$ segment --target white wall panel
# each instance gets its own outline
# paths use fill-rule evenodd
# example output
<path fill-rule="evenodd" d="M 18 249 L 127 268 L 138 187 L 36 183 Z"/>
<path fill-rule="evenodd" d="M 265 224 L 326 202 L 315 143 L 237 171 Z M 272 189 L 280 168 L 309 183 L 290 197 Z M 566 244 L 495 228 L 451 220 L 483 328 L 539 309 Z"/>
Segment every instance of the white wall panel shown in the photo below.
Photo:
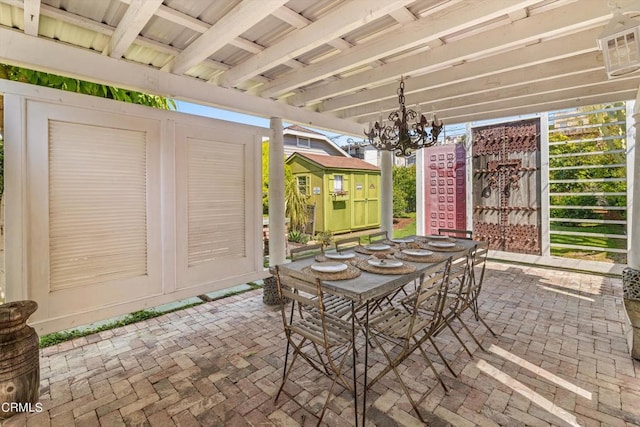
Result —
<path fill-rule="evenodd" d="M 54 291 L 70 287 L 91 285 L 106 281 L 143 276 L 147 274 L 147 197 L 146 132 L 49 120 L 49 213 L 50 289 Z"/>
<path fill-rule="evenodd" d="M 11 111 L 5 123 L 6 217 L 7 300 L 30 299 L 37 301 L 40 308 L 29 320 L 40 334 L 61 330 L 266 277 L 262 259 L 261 140 L 270 130 L 144 107 L 0 80 L 0 88 Z"/>
<path fill-rule="evenodd" d="M 31 319 L 44 322 L 53 318 L 67 318 L 72 327 L 75 323 L 74 314 L 87 313 L 99 320 L 98 310 L 131 301 L 140 301 L 163 292 L 160 208 L 160 150 L 161 120 L 113 112 L 97 111 L 69 105 L 57 105 L 29 99 L 26 106 L 27 138 L 27 172 L 26 193 L 28 198 L 27 251 L 28 298 L 36 300 L 40 307 Z"/>
<path fill-rule="evenodd" d="M 178 242 L 177 263 L 177 287 L 182 289 L 209 283 L 216 274 L 231 277 L 240 275 L 251 265 L 257 266 L 262 263 L 260 230 L 256 231 L 255 224 L 261 223 L 261 209 L 259 204 L 255 204 L 255 196 L 260 194 L 260 140 L 256 139 L 255 133 L 230 126 L 198 126 L 177 122 L 175 126 L 176 144 L 176 172 L 177 238 Z"/>

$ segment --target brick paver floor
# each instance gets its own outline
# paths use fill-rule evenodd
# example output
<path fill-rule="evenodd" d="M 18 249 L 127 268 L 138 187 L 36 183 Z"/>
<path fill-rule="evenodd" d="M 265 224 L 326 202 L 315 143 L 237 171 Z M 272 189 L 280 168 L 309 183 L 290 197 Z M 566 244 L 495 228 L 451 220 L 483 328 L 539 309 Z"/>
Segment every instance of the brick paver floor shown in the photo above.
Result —
<path fill-rule="evenodd" d="M 41 393 L 43 413 L 13 416 L 5 426 L 115 426 L 119 425 L 182 426 L 283 426 L 314 425 L 315 419 L 283 395 L 276 406 L 273 400 L 281 379 L 285 343 L 279 309 L 263 305 L 260 289 L 44 349 L 41 356 Z M 487 351 L 481 351 L 462 333 L 475 357 L 470 358 L 448 332 L 436 339 L 457 375 L 456 379 L 440 364 L 435 364 L 452 390 L 448 396 L 436 386 L 421 405 L 431 425 L 479 426 L 625 426 L 640 425 L 640 363 L 629 358 L 623 333 L 623 312 L 620 279 L 489 262 L 480 308 L 499 337 L 494 338 L 484 328 L 469 320 Z M 421 425 L 392 375 L 388 375 L 370 391 L 367 418 L 368 426 Z M 300 366 L 292 375 L 296 382 L 286 386 L 305 405 L 317 408 L 329 383 L 316 372 Z M 411 388 L 420 392 L 435 385 L 434 377 L 418 356 L 402 365 L 402 374 Z M 349 395 L 343 391 L 331 403 L 324 420 L 326 425 L 351 426 L 354 412 Z M 380 370 L 381 356 L 372 350 L 370 373 Z"/>

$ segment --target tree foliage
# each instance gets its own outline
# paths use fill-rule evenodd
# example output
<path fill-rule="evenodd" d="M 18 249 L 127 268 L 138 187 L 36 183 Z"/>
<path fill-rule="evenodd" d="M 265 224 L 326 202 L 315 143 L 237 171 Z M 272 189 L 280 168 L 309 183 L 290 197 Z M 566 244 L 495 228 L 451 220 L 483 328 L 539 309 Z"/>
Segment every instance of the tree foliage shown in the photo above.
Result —
<path fill-rule="evenodd" d="M 120 101 L 143 105 L 161 109 L 167 109 L 176 110 L 175 102 L 171 99 L 163 97 L 90 82 L 73 78 L 61 76 L 57 75 L 4 64 L 0 64 L 0 78 L 73 92 L 106 98 Z"/>
<path fill-rule="evenodd" d="M 625 178 L 626 171 L 624 167 L 612 166 L 626 163 L 625 149 L 626 145 L 625 133 L 626 113 L 624 102 L 607 105 L 596 105 L 578 109 L 584 114 L 575 117 L 581 123 L 575 123 L 570 133 L 562 132 L 562 128 L 550 127 L 549 139 L 550 143 L 550 155 L 560 155 L 561 157 L 550 157 L 550 168 L 558 168 L 550 172 L 550 180 L 578 180 L 583 182 L 558 182 L 550 184 L 550 191 L 562 193 L 626 193 L 626 184 L 624 180 L 599 182 L 596 180 L 615 178 Z M 626 206 L 625 196 L 575 195 L 552 196 L 551 205 L 582 206 Z M 594 210 L 584 209 L 552 209 L 551 216 L 563 218 L 593 218 Z M 579 166 L 594 166 L 590 168 L 576 168 Z M 608 153 L 619 149 L 620 152 Z"/>
<path fill-rule="evenodd" d="M 398 216 L 407 212 L 416 212 L 416 169 L 415 165 L 406 167 L 402 166 L 393 166 L 393 206 L 394 216 Z"/>
<path fill-rule="evenodd" d="M 290 228 L 293 230 L 302 230 L 308 219 L 308 214 L 307 207 L 309 196 L 300 193 L 295 176 L 294 176 L 290 165 L 284 164 L 285 180 L 285 215 L 290 219 Z M 269 187 L 269 141 L 263 141 L 262 146 L 262 192 L 263 214 L 268 214 L 269 197 L 268 193 Z"/>
<path fill-rule="evenodd" d="M 81 80 L 4 64 L 0 64 L 0 79 L 4 79 L 37 85 L 73 92 L 100 97 L 162 109 L 176 110 L 176 103 L 171 99 L 159 96 L 127 90 L 115 87 L 98 84 Z M 2 194 L 4 189 L 3 176 L 4 178 L 3 145 L 3 137 L 0 137 L 0 194 Z"/>

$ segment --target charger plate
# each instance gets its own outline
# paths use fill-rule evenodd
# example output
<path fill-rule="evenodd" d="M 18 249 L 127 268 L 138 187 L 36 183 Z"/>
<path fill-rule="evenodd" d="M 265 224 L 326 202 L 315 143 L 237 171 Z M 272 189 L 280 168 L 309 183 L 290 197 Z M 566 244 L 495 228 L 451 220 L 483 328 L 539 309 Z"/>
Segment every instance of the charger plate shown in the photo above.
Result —
<path fill-rule="evenodd" d="M 362 270 L 365 271 L 378 274 L 394 275 L 405 274 L 410 273 L 416 270 L 416 267 L 405 263 L 404 262 L 402 266 L 393 268 L 389 267 L 377 267 L 373 265 L 369 264 L 367 259 L 357 261 L 357 267 Z"/>
<path fill-rule="evenodd" d="M 465 250 L 465 247 L 464 247 L 460 245 L 455 245 L 451 247 L 440 247 L 431 245 L 427 243 L 421 243 L 420 246 L 423 249 L 440 252 L 457 252 Z"/>
<path fill-rule="evenodd" d="M 351 257 L 338 260 L 327 257 L 326 254 L 319 254 L 314 257 L 315 261 L 320 262 L 339 261 L 348 264 L 355 264 L 356 260 L 362 257 L 362 254 L 355 253 L 353 252 L 348 252 L 354 256 Z"/>
<path fill-rule="evenodd" d="M 355 251 L 362 254 L 372 255 L 375 254 L 390 254 L 393 250 L 393 248 L 389 245 L 388 249 L 382 250 L 371 250 L 364 246 L 360 245 L 354 248 Z"/>
<path fill-rule="evenodd" d="M 428 241 L 433 241 L 450 242 L 454 242 L 458 241 L 454 238 L 449 236 L 443 235 L 426 235 L 428 236 L 424 236 L 424 239 Z"/>
<path fill-rule="evenodd" d="M 323 280 L 345 280 L 352 279 L 358 277 L 361 273 L 360 269 L 352 265 L 347 264 L 347 269 L 339 272 L 331 273 L 320 272 L 313 270 L 310 265 L 301 269 L 304 274 Z"/>
<path fill-rule="evenodd" d="M 345 261 L 346 260 L 352 259 L 357 255 L 353 252 L 344 252 L 340 253 L 328 252 L 324 254 L 325 258 L 333 260 Z"/>
<path fill-rule="evenodd" d="M 393 253 L 393 256 L 396 258 L 405 261 L 409 261 L 423 263 L 435 263 L 443 261 L 449 257 L 447 255 L 440 253 L 435 253 L 435 252 L 430 255 L 426 256 L 416 256 L 408 255 L 400 251 Z"/>

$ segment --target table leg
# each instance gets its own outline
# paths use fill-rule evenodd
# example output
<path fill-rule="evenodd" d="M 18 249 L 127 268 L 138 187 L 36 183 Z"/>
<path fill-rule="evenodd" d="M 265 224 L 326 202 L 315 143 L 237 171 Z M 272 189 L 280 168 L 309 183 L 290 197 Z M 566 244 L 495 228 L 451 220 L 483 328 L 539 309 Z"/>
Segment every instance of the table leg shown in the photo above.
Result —
<path fill-rule="evenodd" d="M 366 423 L 366 409 L 367 387 L 368 359 L 369 337 L 369 302 L 367 301 L 365 308 L 365 346 L 364 369 L 364 374 L 363 407 L 363 427 L 365 427 Z"/>
<path fill-rule="evenodd" d="M 355 324 L 356 320 L 355 306 L 355 302 L 351 301 L 352 315 L 352 346 L 353 368 L 353 378 L 354 406 L 355 426 L 358 427 L 358 409 L 357 400 L 358 402 L 357 393 L 357 377 L 356 372 L 357 358 L 355 341 L 356 337 L 356 329 Z"/>

